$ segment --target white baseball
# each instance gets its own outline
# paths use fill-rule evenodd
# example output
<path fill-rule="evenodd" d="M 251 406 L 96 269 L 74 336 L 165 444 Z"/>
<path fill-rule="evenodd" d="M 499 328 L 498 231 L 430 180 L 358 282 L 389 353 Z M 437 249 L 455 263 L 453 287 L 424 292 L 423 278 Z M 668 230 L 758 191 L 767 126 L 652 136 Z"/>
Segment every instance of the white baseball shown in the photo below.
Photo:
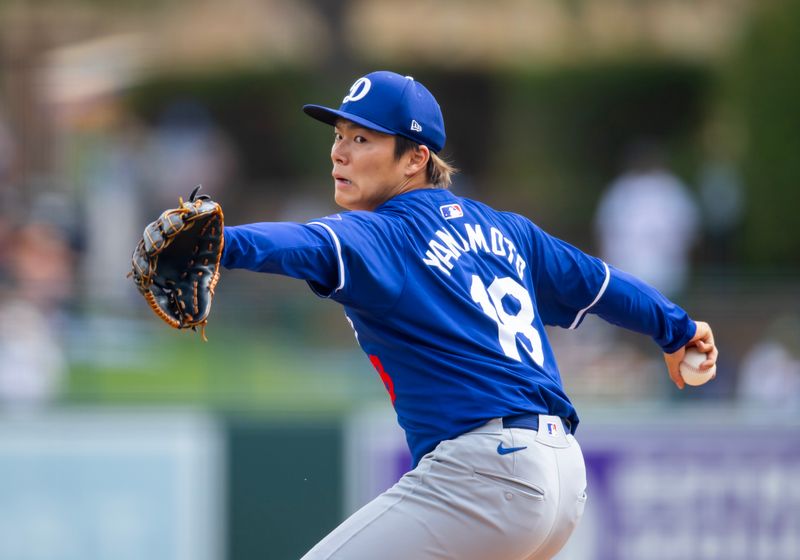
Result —
<path fill-rule="evenodd" d="M 681 375 L 686 384 L 694 386 L 702 385 L 712 379 L 716 371 L 716 364 L 707 370 L 700 370 L 699 366 L 707 359 L 707 355 L 694 347 L 691 347 L 686 350 L 684 358 L 679 367 Z"/>

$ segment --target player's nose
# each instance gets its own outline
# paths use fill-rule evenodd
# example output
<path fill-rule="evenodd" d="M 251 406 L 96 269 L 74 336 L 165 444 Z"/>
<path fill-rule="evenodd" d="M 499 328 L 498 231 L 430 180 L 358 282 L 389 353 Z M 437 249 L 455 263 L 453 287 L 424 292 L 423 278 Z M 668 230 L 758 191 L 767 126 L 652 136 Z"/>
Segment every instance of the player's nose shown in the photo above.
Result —
<path fill-rule="evenodd" d="M 333 163 L 341 165 L 347 163 L 347 157 L 345 148 L 343 146 L 344 142 L 336 142 L 332 145 L 331 152 L 331 159 Z"/>

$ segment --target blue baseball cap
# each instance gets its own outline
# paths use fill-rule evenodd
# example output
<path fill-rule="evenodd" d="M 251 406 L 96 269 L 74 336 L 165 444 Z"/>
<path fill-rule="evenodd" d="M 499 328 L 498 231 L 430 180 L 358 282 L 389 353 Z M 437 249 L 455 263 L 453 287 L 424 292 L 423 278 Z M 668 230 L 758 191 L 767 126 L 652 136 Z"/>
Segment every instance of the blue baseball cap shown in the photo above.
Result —
<path fill-rule="evenodd" d="M 404 76 L 390 71 L 376 71 L 357 79 L 353 84 L 338 110 L 318 105 L 308 104 L 303 106 L 303 111 L 310 116 L 327 124 L 334 125 L 336 120 L 340 118 L 348 120 L 366 128 L 393 135 L 399 135 L 426 146 L 434 152 L 439 152 L 443 148 L 446 138 L 442 113 L 437 101 L 427 88 L 409 76 Z"/>

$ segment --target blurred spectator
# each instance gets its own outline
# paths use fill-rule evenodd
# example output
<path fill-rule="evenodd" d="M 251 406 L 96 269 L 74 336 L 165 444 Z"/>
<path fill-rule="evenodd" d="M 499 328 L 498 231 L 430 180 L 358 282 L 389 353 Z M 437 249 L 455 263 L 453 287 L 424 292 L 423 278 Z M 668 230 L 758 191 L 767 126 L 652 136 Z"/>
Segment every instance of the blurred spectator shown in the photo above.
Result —
<path fill-rule="evenodd" d="M 625 172 L 611 183 L 599 204 L 596 215 L 596 226 L 602 258 L 607 262 L 640 278 L 670 297 L 677 295 L 685 288 L 689 271 L 690 251 L 697 236 L 699 223 L 698 208 L 687 187 L 664 167 L 659 149 L 651 143 L 641 142 L 629 152 Z"/>
<path fill-rule="evenodd" d="M 0 207 L 4 211 L 0 211 L 0 294 L 5 293 L 11 285 L 11 274 L 10 251 L 12 245 L 13 229 L 11 221 L 4 212 L 5 207 Z"/>
<path fill-rule="evenodd" d="M 13 183 L 13 175 L 17 151 L 15 142 L 10 129 L 5 120 L 2 111 L 0 111 L 0 241 L 3 241 L 4 231 L 10 227 L 10 223 L 18 209 L 20 196 Z M 1 279 L 4 259 L 5 245 L 0 245 L 0 277 Z M 0 109 L 2 109 L 2 102 L 0 98 Z"/>
<path fill-rule="evenodd" d="M 742 360 L 739 381 L 739 398 L 744 402 L 767 407 L 771 410 L 797 411 L 800 404 L 800 331 L 800 314 L 786 314 L 775 319 L 765 331 L 764 335 L 749 351 Z"/>
<path fill-rule="evenodd" d="M 741 150 L 736 147 L 737 134 L 721 122 L 713 122 L 704 129 L 703 139 L 707 156 L 699 176 L 699 189 L 704 218 L 703 222 L 708 246 L 707 259 L 712 262 L 728 264 L 734 261 L 737 233 L 744 216 L 745 204 L 745 191 L 741 176 L 734 165 L 732 154 Z"/>
<path fill-rule="evenodd" d="M 44 311 L 59 310 L 72 294 L 73 281 L 72 272 L 73 260 L 71 250 L 63 233 L 51 225 L 43 223 L 32 223 L 22 227 L 11 237 L 11 246 L 10 260 L 12 279 L 15 285 L 11 287 L 17 298 L 26 301 Z"/>
<path fill-rule="evenodd" d="M 134 292 L 126 276 L 131 263 L 124 255 L 130 255 L 136 240 L 140 236 L 144 222 L 141 161 L 143 140 L 142 126 L 128 113 L 117 91 L 105 91 L 80 99 L 59 100 L 56 110 L 61 119 L 60 138 L 62 174 L 74 192 L 75 203 L 80 209 L 82 231 L 77 232 L 82 242 L 81 270 L 85 286 L 91 286 L 93 291 L 83 294 L 88 305 L 95 309 L 111 308 L 117 313 L 121 305 L 130 304 Z M 60 204 L 55 200 L 49 200 L 49 206 Z M 40 206 L 47 206 L 43 199 Z M 64 214 L 50 211 L 54 215 Z"/>
<path fill-rule="evenodd" d="M 14 406 L 31 405 L 47 403 L 57 396 L 62 380 L 67 368 L 65 355 L 52 325 L 45 314 L 28 302 L 12 299 L 0 300 L 0 404 Z"/>
<path fill-rule="evenodd" d="M 710 257 L 716 261 L 727 262 L 732 259 L 734 234 L 737 230 L 743 217 L 744 205 L 744 191 L 740 177 L 733 166 L 729 162 L 719 161 L 709 161 L 702 167 L 700 179 L 700 194 L 704 217 L 704 223 L 710 246 Z"/>
<path fill-rule="evenodd" d="M 92 304 L 115 308 L 129 303 L 134 292 L 126 275 L 130 268 L 129 256 L 144 226 L 143 209 L 141 158 L 141 149 L 138 124 L 130 117 L 119 102 L 107 100 L 103 104 L 111 103 L 114 112 L 103 126 L 85 133 L 96 135 L 97 142 L 87 149 L 87 156 L 91 158 L 91 167 L 86 170 L 86 182 L 87 194 L 84 203 L 87 230 L 83 272 L 88 284 L 94 287 L 93 293 L 86 293 Z M 96 110 L 111 110 L 98 106 Z"/>
<path fill-rule="evenodd" d="M 151 137 L 148 152 L 148 169 L 152 174 L 151 179 L 153 191 L 149 198 L 154 206 L 150 211 L 154 220 L 163 209 L 175 206 L 179 197 L 186 197 L 196 185 L 202 184 L 204 191 L 220 201 L 222 192 L 229 182 L 235 165 L 235 155 L 229 139 L 216 124 L 206 108 L 199 103 L 191 100 L 180 100 L 166 107 Z"/>
<path fill-rule="evenodd" d="M 10 132 L 6 124 L 2 113 L 0 111 L 0 192 L 4 191 L 4 187 L 10 179 L 11 171 L 15 156 L 15 149 L 13 140 Z"/>
<path fill-rule="evenodd" d="M 55 227 L 41 223 L 27 225 L 7 235 L 3 242 L 8 244 L 5 285 L 0 300 L 0 403 L 16 406 L 46 403 L 56 397 L 67 368 L 66 359 L 58 332 L 60 309 L 72 294 L 72 254 L 65 237 Z"/>

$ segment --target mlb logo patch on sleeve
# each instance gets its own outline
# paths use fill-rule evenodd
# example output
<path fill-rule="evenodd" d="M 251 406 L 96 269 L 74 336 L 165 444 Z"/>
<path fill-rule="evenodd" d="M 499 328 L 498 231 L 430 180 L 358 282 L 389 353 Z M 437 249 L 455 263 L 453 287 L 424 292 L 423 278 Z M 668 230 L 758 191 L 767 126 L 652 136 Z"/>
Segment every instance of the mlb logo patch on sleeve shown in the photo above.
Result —
<path fill-rule="evenodd" d="M 451 204 L 447 205 L 440 206 L 441 215 L 446 219 L 450 219 L 461 218 L 464 214 L 462 209 L 459 204 Z"/>

